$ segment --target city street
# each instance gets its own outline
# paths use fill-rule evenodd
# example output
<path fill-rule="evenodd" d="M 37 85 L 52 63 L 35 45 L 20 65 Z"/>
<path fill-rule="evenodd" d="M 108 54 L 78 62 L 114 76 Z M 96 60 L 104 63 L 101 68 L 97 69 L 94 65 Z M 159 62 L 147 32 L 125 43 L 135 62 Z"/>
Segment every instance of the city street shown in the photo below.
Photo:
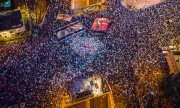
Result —
<path fill-rule="evenodd" d="M 66 89 L 71 81 L 81 75 L 85 77 L 88 74 L 94 73 L 99 75 L 108 80 L 112 88 L 113 96 L 117 108 L 178 108 L 179 102 L 171 99 L 174 97 L 178 99 L 180 96 L 174 93 L 178 92 L 166 92 L 162 83 L 168 74 L 167 64 L 165 58 L 162 53 L 160 46 L 167 46 L 167 45 L 173 37 L 179 35 L 179 20 L 180 16 L 179 11 L 179 6 L 180 2 L 176 0 L 166 1 L 159 5 L 153 6 L 136 12 L 128 9 L 121 5 L 117 7 L 116 2 L 112 0 L 108 5 L 106 10 L 101 10 L 95 13 L 91 14 L 77 16 L 72 14 L 68 7 L 69 6 L 68 2 L 63 1 L 50 3 L 47 12 L 45 10 L 39 17 L 44 18 L 41 16 L 45 15 L 42 25 L 32 26 L 32 34 L 26 39 L 9 42 L 3 45 L 0 45 L 0 105 L 3 108 L 16 105 L 20 106 L 21 103 L 25 103 L 27 108 L 57 108 L 60 100 L 62 91 Z M 75 32 L 62 39 L 58 37 L 55 31 L 74 22 L 80 22 L 83 26 L 83 32 Z M 107 18 L 112 21 L 108 26 L 107 31 L 93 31 L 91 28 L 95 19 L 100 17 L 101 18 Z M 72 20 L 68 22 L 57 18 L 58 13 L 63 13 L 72 15 Z M 98 99 L 94 100 L 93 104 L 97 104 L 102 100 Z M 173 22 L 166 24 L 172 18 Z M 167 86 L 167 91 L 171 91 Z M 68 32 L 73 32 L 69 30 Z"/>

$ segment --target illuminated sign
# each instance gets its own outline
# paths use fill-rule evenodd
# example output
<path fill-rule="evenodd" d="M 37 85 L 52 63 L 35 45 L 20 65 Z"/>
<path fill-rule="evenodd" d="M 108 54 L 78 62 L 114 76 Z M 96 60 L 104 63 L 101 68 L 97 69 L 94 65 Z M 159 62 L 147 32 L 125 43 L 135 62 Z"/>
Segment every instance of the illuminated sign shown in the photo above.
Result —
<path fill-rule="evenodd" d="M 11 1 L 9 0 L 4 3 L 4 7 L 11 7 Z"/>
<path fill-rule="evenodd" d="M 10 5 L 12 5 L 10 0 L 7 0 L 7 1 L 0 3 L 0 7 L 3 7 L 8 8 L 12 6 Z"/>

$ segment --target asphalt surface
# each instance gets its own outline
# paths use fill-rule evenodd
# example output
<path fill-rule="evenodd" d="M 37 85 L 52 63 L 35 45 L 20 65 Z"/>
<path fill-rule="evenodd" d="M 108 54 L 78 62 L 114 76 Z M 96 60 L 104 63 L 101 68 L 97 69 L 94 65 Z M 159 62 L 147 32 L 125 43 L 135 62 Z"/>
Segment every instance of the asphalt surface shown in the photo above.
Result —
<path fill-rule="evenodd" d="M 120 107 L 137 106 L 134 101 L 143 98 L 143 96 L 138 97 L 137 99 L 135 86 L 137 82 L 134 73 L 138 66 L 144 65 L 151 66 L 150 70 L 155 69 L 159 69 L 163 58 L 159 47 L 167 44 L 172 37 L 178 34 L 179 20 L 180 16 L 179 11 L 179 1 L 173 0 L 157 6 L 137 11 L 130 11 L 121 6 L 117 8 L 114 3 L 109 4 L 114 7 L 108 9 L 108 11 L 102 11 L 89 16 L 74 17 L 72 21 L 78 21 L 82 22 L 89 37 L 85 33 L 84 37 L 94 38 L 103 43 L 103 48 L 95 56 L 92 61 L 87 63 L 86 59 L 74 52 L 70 45 L 71 43 L 68 39 L 60 40 L 55 36 L 53 31 L 60 27 L 68 24 L 71 22 L 64 22 L 56 19 L 56 16 L 59 10 L 63 9 L 62 5 L 56 4 L 51 5 L 47 15 L 43 26 L 39 30 L 38 35 L 32 35 L 26 40 L 21 40 L 14 42 L 10 42 L 0 47 L 0 105 L 6 108 L 8 106 L 25 102 L 27 106 L 31 107 L 35 106 L 53 108 L 58 99 L 62 89 L 68 87 L 68 82 L 80 75 L 86 76 L 89 73 L 94 73 L 99 74 L 108 79 L 113 89 L 115 99 L 117 104 L 123 102 L 124 104 Z M 113 22 L 106 32 L 93 32 L 89 30 L 95 18 L 103 16 L 111 19 Z M 146 99 L 147 104 L 144 104 L 145 108 L 149 105 L 150 101 Z M 173 23 L 168 23 L 168 19 L 173 19 Z M 163 101 L 160 106 L 163 106 Z M 146 89 L 150 91 L 152 89 Z"/>

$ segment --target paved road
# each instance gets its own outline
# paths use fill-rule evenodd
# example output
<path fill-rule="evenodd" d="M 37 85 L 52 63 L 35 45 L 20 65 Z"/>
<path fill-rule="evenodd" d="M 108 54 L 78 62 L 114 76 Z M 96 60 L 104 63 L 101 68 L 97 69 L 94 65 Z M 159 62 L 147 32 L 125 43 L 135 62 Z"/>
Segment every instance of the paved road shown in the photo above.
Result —
<path fill-rule="evenodd" d="M 144 10 L 140 12 L 133 12 L 123 8 L 122 6 L 117 9 L 108 11 L 104 16 L 113 20 L 113 22 L 107 33 L 98 33 L 90 32 L 91 36 L 98 38 L 103 43 L 105 47 L 102 53 L 99 54 L 95 61 L 89 66 L 90 70 L 76 71 L 72 65 L 78 61 L 82 62 L 81 57 L 76 55 L 69 46 L 69 40 L 59 41 L 52 31 L 69 23 L 56 20 L 55 17 L 62 6 L 52 5 L 48 12 L 47 18 L 38 35 L 34 35 L 26 40 L 14 42 L 0 47 L 0 76 L 1 98 L 0 105 L 5 106 L 15 104 L 21 102 L 26 102 L 31 104 L 34 106 L 46 106 L 49 108 L 57 101 L 54 97 L 59 96 L 63 84 L 75 77 L 86 72 L 95 72 L 105 77 L 108 77 L 116 97 L 121 97 L 120 100 L 124 100 L 122 105 L 126 106 L 125 102 L 128 102 L 128 104 L 135 105 L 133 100 L 135 95 L 135 83 L 134 70 L 137 62 L 140 63 L 152 63 L 159 64 L 157 63 L 161 58 L 160 54 L 158 51 L 159 44 L 164 44 L 172 35 L 176 34 L 175 28 L 178 26 L 177 20 L 179 16 L 177 8 L 177 2 L 165 4 L 160 7 L 151 7 L 151 9 Z M 103 13 L 96 13 L 98 14 L 86 17 L 78 17 L 73 19 L 73 21 L 79 20 L 85 27 L 88 32 L 93 21 L 97 16 L 101 16 Z M 172 17 L 175 21 L 170 26 L 166 27 L 163 22 Z M 166 12 L 165 9 L 171 9 L 171 13 Z M 163 32 L 168 29 L 168 32 Z"/>

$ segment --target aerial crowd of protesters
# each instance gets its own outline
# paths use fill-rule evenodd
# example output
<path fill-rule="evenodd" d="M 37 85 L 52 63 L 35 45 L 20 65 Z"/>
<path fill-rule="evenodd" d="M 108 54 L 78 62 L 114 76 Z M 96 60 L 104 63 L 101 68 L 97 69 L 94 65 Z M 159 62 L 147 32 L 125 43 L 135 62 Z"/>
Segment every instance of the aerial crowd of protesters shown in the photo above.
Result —
<path fill-rule="evenodd" d="M 168 70 L 164 56 L 160 47 L 168 45 L 171 39 L 179 34 L 178 29 L 180 25 L 179 21 L 180 17 L 179 9 L 180 1 L 176 0 L 169 0 L 151 7 L 139 10 L 129 10 L 113 0 L 108 2 L 107 10 L 101 10 L 95 13 L 78 16 L 73 15 L 68 2 L 56 2 L 49 4 L 49 7 L 43 23 L 38 29 L 38 33 L 30 35 L 28 39 L 11 42 L 0 46 L 0 94 L 2 94 L 0 98 L 0 105 L 13 105 L 16 99 L 17 103 L 24 102 L 36 106 L 53 108 L 54 105 L 58 99 L 62 89 L 66 87 L 66 82 L 70 81 L 78 76 L 88 72 L 98 74 L 108 79 L 112 87 L 114 97 L 116 104 L 120 106 L 118 108 L 139 106 L 140 107 L 164 107 L 173 105 L 177 107 L 170 99 L 165 97 L 158 84 L 162 77 Z M 59 40 L 56 35 L 55 36 L 53 31 L 74 21 L 78 21 L 82 23 L 85 29 L 85 31 L 102 42 L 104 46 L 101 50 L 101 53 L 97 53 L 96 57 L 93 62 L 82 70 L 76 72 L 76 67 L 74 67 L 73 60 L 82 61 L 76 59 L 83 59 L 80 57 L 74 59 L 75 55 L 69 45 L 68 39 L 63 40 Z M 90 29 L 95 18 L 100 17 L 111 19 L 113 21 L 105 32 L 95 32 Z M 69 22 L 56 19 L 58 13 L 62 13 L 69 14 L 73 16 L 72 20 Z"/>

